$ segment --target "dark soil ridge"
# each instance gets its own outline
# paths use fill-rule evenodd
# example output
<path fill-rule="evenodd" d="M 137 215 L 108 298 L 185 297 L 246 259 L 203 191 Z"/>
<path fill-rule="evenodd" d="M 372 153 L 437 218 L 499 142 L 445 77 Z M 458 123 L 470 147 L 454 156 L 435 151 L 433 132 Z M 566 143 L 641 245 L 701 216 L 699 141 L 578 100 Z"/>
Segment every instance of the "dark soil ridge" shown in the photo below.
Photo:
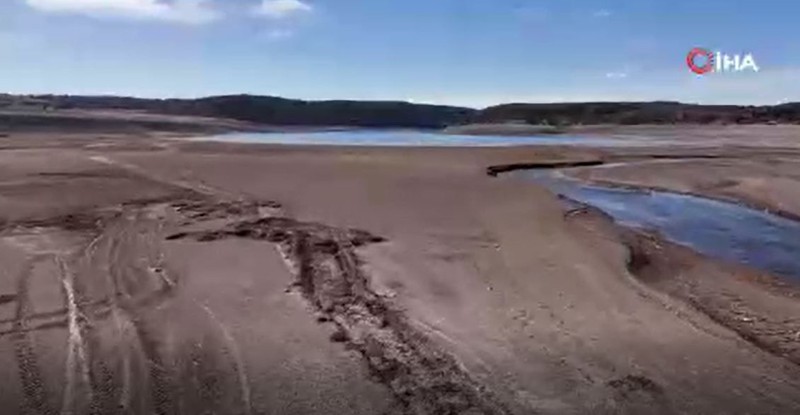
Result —
<path fill-rule="evenodd" d="M 500 174 L 520 170 L 524 170 L 543 169 L 547 170 L 577 167 L 590 167 L 603 165 L 607 163 L 605 160 L 597 159 L 593 159 L 589 160 L 577 160 L 542 162 L 524 162 L 489 166 L 486 170 L 486 174 L 493 177 L 496 177 Z"/>
<path fill-rule="evenodd" d="M 538 169 L 547 170 L 562 169 L 584 167 L 593 167 L 611 164 L 629 162 L 639 162 L 651 160 L 677 160 L 710 159 L 733 158 L 715 154 L 648 154 L 643 156 L 603 156 L 596 158 L 580 159 L 527 162 L 522 162 L 494 165 L 487 167 L 486 172 L 489 176 L 495 177 L 500 174 L 520 170 L 527 170 Z"/>
<path fill-rule="evenodd" d="M 320 322 L 332 321 L 338 328 L 330 340 L 342 343 L 361 354 L 375 380 L 389 388 L 400 406 L 401 412 L 411 414 L 507 414 L 512 413 L 492 397 L 490 393 L 471 377 L 455 358 L 443 351 L 412 325 L 400 310 L 387 299 L 372 290 L 369 276 L 361 269 L 362 262 L 356 253 L 356 248 L 386 240 L 362 230 L 337 228 L 317 223 L 302 222 L 284 217 L 270 217 L 235 223 L 221 230 L 173 235 L 170 239 L 191 238 L 202 242 L 234 237 L 268 241 L 278 245 L 293 269 L 297 279 L 293 285 L 312 306 Z"/>

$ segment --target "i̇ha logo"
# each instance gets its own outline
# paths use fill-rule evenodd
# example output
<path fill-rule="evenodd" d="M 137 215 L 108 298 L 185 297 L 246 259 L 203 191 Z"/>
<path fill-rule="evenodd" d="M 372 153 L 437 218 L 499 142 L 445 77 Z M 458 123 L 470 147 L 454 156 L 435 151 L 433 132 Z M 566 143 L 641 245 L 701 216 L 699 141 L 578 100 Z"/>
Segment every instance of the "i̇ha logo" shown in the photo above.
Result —
<path fill-rule="evenodd" d="M 729 55 L 718 51 L 714 52 L 703 48 L 694 48 L 688 54 L 686 60 L 691 71 L 697 74 L 702 75 L 710 73 L 735 72 L 749 71 L 758 72 L 760 69 L 751 53 L 741 55 L 737 54 L 733 55 Z"/>

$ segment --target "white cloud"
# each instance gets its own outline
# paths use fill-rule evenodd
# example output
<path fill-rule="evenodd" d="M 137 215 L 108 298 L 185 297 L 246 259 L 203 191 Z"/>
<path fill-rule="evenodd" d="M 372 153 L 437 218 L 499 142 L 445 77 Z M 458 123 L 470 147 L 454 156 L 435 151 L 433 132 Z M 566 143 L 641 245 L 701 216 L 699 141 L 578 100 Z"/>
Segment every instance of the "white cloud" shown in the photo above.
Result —
<path fill-rule="evenodd" d="M 201 24 L 213 21 L 220 17 L 219 12 L 212 7 L 209 0 L 174 0 L 170 1 L 162 0 L 26 0 L 28 5 L 43 12 L 81 14 L 93 17 L 113 17 L 156 20 L 188 24 Z"/>
<path fill-rule="evenodd" d="M 262 0 L 261 4 L 255 9 L 255 13 L 273 19 L 281 19 L 293 16 L 298 14 L 311 12 L 314 8 L 309 4 L 300 0 Z"/>
<path fill-rule="evenodd" d="M 600 9 L 602 10 L 598 10 L 593 13 L 593 16 L 597 18 L 607 18 L 611 16 L 612 12 L 608 10 L 604 9 Z"/>

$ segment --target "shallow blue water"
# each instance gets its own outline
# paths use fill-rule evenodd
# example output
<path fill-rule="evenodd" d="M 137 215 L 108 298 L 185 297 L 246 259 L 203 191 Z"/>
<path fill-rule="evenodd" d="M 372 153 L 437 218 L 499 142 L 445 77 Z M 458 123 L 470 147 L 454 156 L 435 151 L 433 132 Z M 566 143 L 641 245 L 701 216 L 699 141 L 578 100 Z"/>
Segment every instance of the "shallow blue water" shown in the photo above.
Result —
<path fill-rule="evenodd" d="M 560 135 L 526 136 L 486 136 L 456 135 L 414 130 L 375 130 L 365 129 L 357 130 L 246 133 L 234 133 L 198 138 L 204 140 L 250 143 L 285 144 L 317 145 L 390 146 L 450 146 L 495 147 L 523 145 L 576 145 L 599 146 L 632 145 L 631 140 L 603 139 Z"/>
<path fill-rule="evenodd" d="M 564 178 L 557 173 L 531 170 L 512 172 L 512 176 L 533 180 L 544 185 L 554 192 L 579 202 L 593 206 L 605 212 L 623 225 L 657 230 L 668 239 L 714 258 L 736 262 L 800 281 L 800 223 L 776 215 L 735 204 L 693 196 L 660 191 L 643 191 L 587 185 L 576 180 Z"/>

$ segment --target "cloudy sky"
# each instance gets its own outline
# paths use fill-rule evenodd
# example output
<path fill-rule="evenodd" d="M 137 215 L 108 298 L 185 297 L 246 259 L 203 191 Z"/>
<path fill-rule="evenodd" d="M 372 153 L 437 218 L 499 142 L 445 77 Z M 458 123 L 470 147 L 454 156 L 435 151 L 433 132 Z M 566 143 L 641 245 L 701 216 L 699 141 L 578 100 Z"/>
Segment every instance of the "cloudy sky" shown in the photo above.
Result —
<path fill-rule="evenodd" d="M 116 94 L 150 97 L 188 97 L 236 93 L 268 94 L 310 99 L 397 99 L 481 107 L 502 102 L 539 102 L 605 100 L 676 100 L 705 103 L 769 104 L 800 99 L 800 0 L 371 0 L 0 0 L 0 91 L 18 93 Z M 752 52 L 762 70 L 758 73 L 718 74 L 699 77 L 689 72 L 684 61 L 688 51 L 696 46 L 732 53 Z"/>

